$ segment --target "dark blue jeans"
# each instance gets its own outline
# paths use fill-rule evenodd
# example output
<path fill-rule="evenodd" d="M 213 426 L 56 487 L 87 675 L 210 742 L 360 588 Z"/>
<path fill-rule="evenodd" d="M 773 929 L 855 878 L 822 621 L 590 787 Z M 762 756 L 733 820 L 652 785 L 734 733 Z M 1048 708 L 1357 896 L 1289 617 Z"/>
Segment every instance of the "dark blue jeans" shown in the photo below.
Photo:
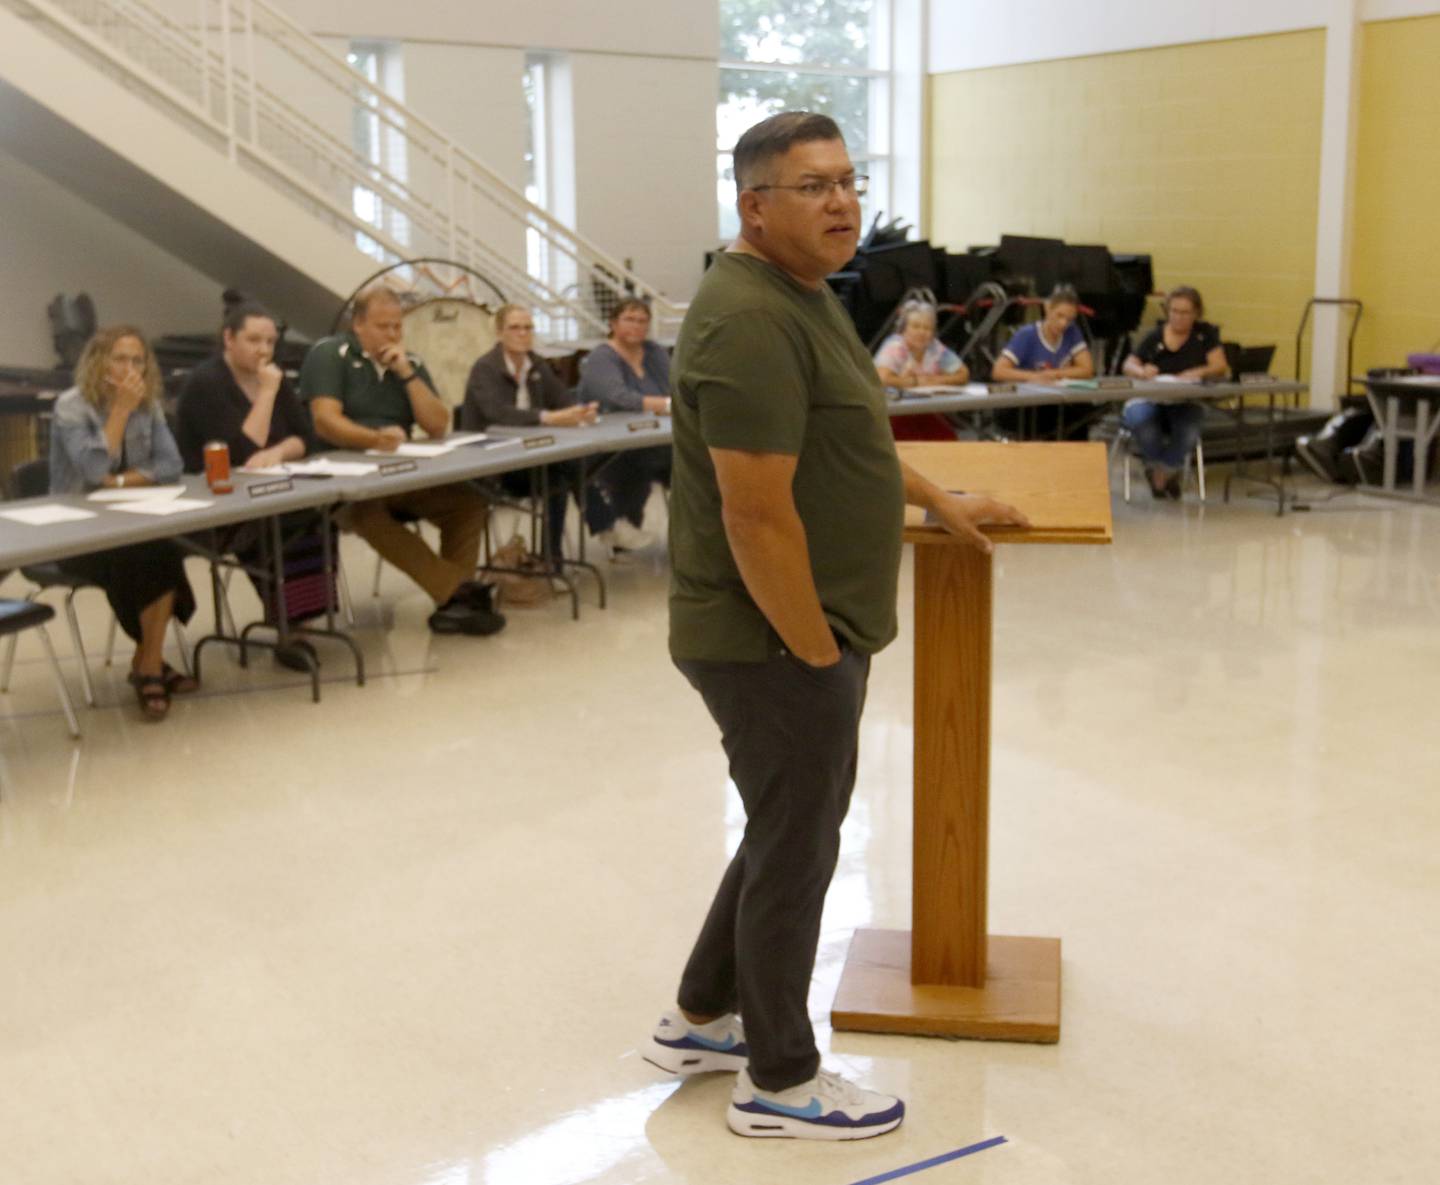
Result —
<path fill-rule="evenodd" d="M 1131 432 L 1139 455 L 1148 466 L 1158 464 L 1174 470 L 1181 469 L 1187 456 L 1193 451 L 1200 435 L 1204 414 L 1203 406 L 1195 403 L 1156 403 L 1141 399 L 1128 401 L 1122 412 L 1122 422 Z"/>

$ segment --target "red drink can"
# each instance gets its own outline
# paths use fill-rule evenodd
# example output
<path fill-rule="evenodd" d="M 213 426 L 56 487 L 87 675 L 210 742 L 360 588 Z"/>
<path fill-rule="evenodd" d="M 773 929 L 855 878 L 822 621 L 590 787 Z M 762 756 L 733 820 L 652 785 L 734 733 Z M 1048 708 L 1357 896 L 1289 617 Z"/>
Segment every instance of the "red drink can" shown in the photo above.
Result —
<path fill-rule="evenodd" d="M 211 441 L 204 446 L 205 471 L 207 483 L 212 493 L 225 494 L 232 492 L 233 488 L 231 481 L 228 445 L 222 441 Z"/>

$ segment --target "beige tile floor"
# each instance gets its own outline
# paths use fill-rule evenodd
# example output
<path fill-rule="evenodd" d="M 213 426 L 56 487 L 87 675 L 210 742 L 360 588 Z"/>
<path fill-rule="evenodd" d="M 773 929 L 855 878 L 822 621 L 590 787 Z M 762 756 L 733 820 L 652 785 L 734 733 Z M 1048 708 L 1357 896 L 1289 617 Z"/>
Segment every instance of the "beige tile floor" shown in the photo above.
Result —
<path fill-rule="evenodd" d="M 898 1134 L 854 1146 L 743 1142 L 724 1129 L 725 1078 L 675 1084 L 641 1061 L 634 1050 L 669 993 L 740 820 L 708 718 L 665 658 L 663 554 L 613 569 L 611 609 L 517 611 L 497 639 L 431 639 L 422 596 L 390 571 L 380 600 L 359 605 L 372 682 L 358 690 L 337 658 L 319 707 L 291 674 L 212 658 L 205 690 L 158 727 L 140 723 L 119 676 L 104 672 L 82 745 L 70 744 L 34 640 L 23 642 L 13 692 L 0 700 L 0 1177 L 2 1185 L 548 1185 L 637 1183 L 847 1185 L 997 1135 L 1008 1144 L 904 1178 L 925 1185 L 1432 1182 L 1440 1170 L 1440 936 L 1440 621 L 1440 510 L 1351 499 L 1280 520 L 1258 503 L 1198 508 L 1119 503 L 1114 547 L 1004 549 L 998 558 L 991 929 L 1064 938 L 1064 1039 L 1051 1048 L 831 1034 L 824 1020 L 849 935 L 856 924 L 907 924 L 910 620 L 902 589 L 902 639 L 875 664 L 857 796 L 827 913 L 811 1005 L 829 1064 L 908 1097 L 911 1115 Z M 84 613 L 90 648 L 100 650 L 106 615 L 93 600 Z M 346 546 L 355 585 L 368 585 L 369 556 Z"/>

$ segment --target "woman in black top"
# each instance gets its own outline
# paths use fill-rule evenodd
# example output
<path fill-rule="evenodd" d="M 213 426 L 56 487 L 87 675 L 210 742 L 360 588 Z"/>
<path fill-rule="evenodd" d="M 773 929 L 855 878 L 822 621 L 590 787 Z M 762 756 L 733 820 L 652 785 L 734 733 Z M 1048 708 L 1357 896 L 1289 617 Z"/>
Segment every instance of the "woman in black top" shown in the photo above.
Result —
<path fill-rule="evenodd" d="M 461 428 L 466 431 L 483 431 L 492 425 L 519 426 L 579 427 L 597 421 L 596 403 L 580 403 L 548 363 L 534 352 L 535 325 L 531 311 L 524 305 L 507 303 L 495 313 L 496 345 L 472 365 L 461 410 Z M 567 489 L 583 509 L 579 463 L 574 461 L 556 463 L 546 468 L 549 497 L 547 512 L 549 557 L 553 563 L 562 559 Z M 523 497 L 537 488 L 529 471 L 514 471 L 500 476 L 501 486 L 510 494 Z"/>
<path fill-rule="evenodd" d="M 1164 300 L 1166 319 L 1145 337 L 1123 363 L 1126 376 L 1146 381 L 1165 374 L 1190 383 L 1224 376 L 1228 368 L 1217 327 L 1203 320 L 1203 299 L 1194 287 L 1183 286 L 1172 289 Z M 1131 432 L 1145 466 L 1146 474 L 1153 496 L 1180 499 L 1180 475 L 1185 459 L 1199 439 L 1204 407 L 1196 402 L 1158 403 L 1143 399 L 1132 399 L 1125 406 L 1121 420 Z"/>
<path fill-rule="evenodd" d="M 204 446 L 208 441 L 226 442 L 232 466 L 263 468 L 302 458 L 315 446 L 310 417 L 273 358 L 278 335 L 275 319 L 259 304 L 246 300 L 228 308 L 222 325 L 222 352 L 197 366 L 186 379 L 178 405 L 178 443 L 186 472 L 204 472 Z"/>
<path fill-rule="evenodd" d="M 256 301 L 242 300 L 228 305 L 222 321 L 222 351 L 196 366 L 187 377 L 180 395 L 177 413 L 177 440 L 186 472 L 205 472 L 204 447 L 210 441 L 226 443 L 233 467 L 262 469 L 301 459 L 317 447 L 309 413 L 274 359 L 279 334 L 275 317 Z M 258 521 L 220 530 L 215 542 L 221 551 L 233 552 L 243 565 L 265 607 L 266 619 L 273 622 L 275 613 L 270 582 L 259 575 L 269 562 L 260 542 L 263 524 Z M 282 516 L 288 589 L 294 591 L 305 563 L 292 564 L 297 556 L 317 554 L 321 545 L 317 517 L 310 511 Z M 297 652 L 309 646 L 297 639 L 289 648 L 275 650 L 277 661 L 292 669 L 308 672 L 312 663 Z"/>

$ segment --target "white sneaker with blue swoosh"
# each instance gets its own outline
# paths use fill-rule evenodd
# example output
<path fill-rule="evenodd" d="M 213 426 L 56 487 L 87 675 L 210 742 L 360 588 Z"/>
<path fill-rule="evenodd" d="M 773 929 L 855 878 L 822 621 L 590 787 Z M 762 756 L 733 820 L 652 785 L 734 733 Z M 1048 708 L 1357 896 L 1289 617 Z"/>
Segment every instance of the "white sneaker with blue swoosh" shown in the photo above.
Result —
<path fill-rule="evenodd" d="M 783 1091 L 771 1092 L 755 1087 L 746 1069 L 739 1072 L 727 1116 L 728 1127 L 739 1135 L 757 1137 L 844 1140 L 861 1139 L 880 1135 L 896 1129 L 904 1119 L 905 1105 L 900 1099 L 859 1087 L 832 1072 L 821 1070 L 814 1079 Z"/>
<path fill-rule="evenodd" d="M 662 1015 L 642 1055 L 647 1061 L 671 1073 L 685 1075 L 708 1072 L 741 1070 L 748 1062 L 748 1048 L 740 1018 L 731 1012 L 703 1025 L 692 1024 L 680 1011 L 670 1011 Z"/>

